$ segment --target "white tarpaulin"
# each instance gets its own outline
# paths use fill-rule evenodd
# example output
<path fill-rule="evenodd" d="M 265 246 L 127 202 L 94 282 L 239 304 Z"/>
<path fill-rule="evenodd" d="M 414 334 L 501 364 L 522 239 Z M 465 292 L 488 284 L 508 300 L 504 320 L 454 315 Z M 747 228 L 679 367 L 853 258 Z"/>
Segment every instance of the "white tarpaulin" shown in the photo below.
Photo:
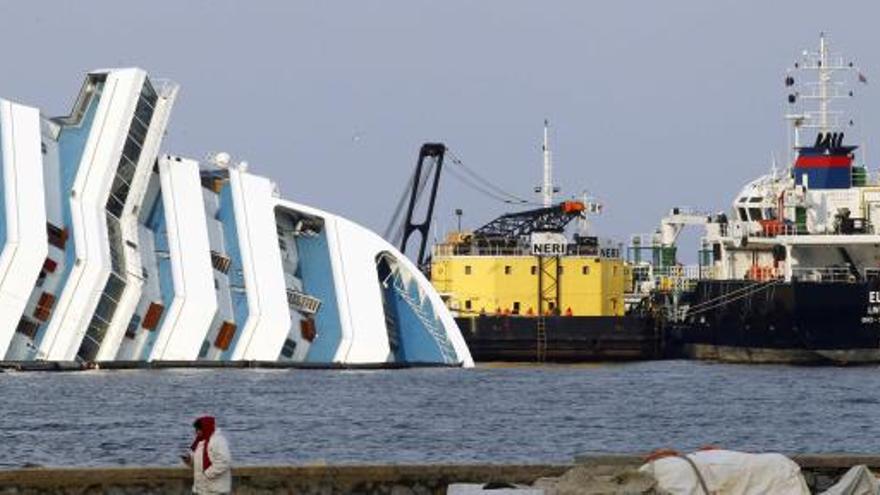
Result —
<path fill-rule="evenodd" d="M 809 490 L 797 464 L 781 454 L 753 454 L 722 450 L 707 450 L 688 454 L 686 458 L 674 456 L 657 459 L 642 466 L 639 471 L 652 475 L 657 480 L 658 488 L 674 495 L 761 495 L 771 493 L 794 495 L 810 495 Z"/>
<path fill-rule="evenodd" d="M 864 465 L 859 465 L 851 468 L 837 483 L 820 495 L 876 495 L 880 494 L 880 484 L 872 472 Z"/>

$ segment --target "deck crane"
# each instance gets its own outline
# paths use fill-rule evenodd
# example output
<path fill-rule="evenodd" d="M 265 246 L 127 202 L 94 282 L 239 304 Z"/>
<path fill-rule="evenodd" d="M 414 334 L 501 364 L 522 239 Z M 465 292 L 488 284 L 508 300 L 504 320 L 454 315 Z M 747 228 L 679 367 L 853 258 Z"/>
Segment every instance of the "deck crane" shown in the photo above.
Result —
<path fill-rule="evenodd" d="M 446 150 L 446 146 L 441 143 L 425 143 L 421 147 L 414 176 L 411 185 L 405 223 L 404 222 L 400 246 L 401 252 L 405 254 L 407 244 L 411 235 L 416 231 L 421 235 L 418 254 L 416 260 L 417 266 L 422 267 L 426 264 L 425 253 L 437 195 Z M 417 223 L 413 220 L 414 213 L 423 188 L 427 183 L 433 171 L 433 176 L 430 194 L 424 219 Z"/>
<path fill-rule="evenodd" d="M 421 236 L 416 262 L 421 268 L 427 263 L 425 257 L 429 232 L 435 207 L 444 158 L 447 148 L 443 143 L 425 143 L 420 150 L 415 172 L 400 202 L 386 234 L 389 240 L 399 245 L 401 251 L 406 255 L 407 244 L 412 234 L 418 232 Z M 479 246 L 512 246 L 533 233 L 540 232 L 552 232 L 561 233 L 570 222 L 585 215 L 586 205 L 580 201 L 564 201 L 559 203 L 545 207 L 501 215 L 469 234 L 468 239 Z M 430 181 L 430 193 L 425 207 L 426 213 L 423 220 L 419 221 L 414 220 L 416 209 L 424 189 L 428 186 Z M 403 210 L 403 204 L 407 205 L 402 223 L 398 226 L 398 219 Z"/>
<path fill-rule="evenodd" d="M 550 232 L 561 233 L 570 222 L 582 216 L 585 210 L 585 204 L 580 201 L 564 201 L 555 205 L 519 212 L 508 213 L 500 216 L 472 232 L 472 237 L 475 242 L 486 245 L 502 245 L 515 244 L 525 237 L 538 232 Z"/>
<path fill-rule="evenodd" d="M 660 233 L 660 242 L 662 247 L 673 247 L 679 235 L 684 228 L 689 225 L 705 225 L 711 221 L 711 217 L 709 215 L 691 210 L 675 207 L 661 220 Z"/>

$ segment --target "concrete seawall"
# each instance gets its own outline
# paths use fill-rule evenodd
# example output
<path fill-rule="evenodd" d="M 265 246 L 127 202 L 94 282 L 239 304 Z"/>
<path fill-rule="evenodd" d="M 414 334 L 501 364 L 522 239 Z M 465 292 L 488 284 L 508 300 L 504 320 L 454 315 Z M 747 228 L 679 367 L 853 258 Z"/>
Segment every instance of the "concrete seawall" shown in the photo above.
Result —
<path fill-rule="evenodd" d="M 557 478 L 576 465 L 599 468 L 602 473 L 639 467 L 642 463 L 643 455 L 602 455 L 577 456 L 574 464 L 545 464 L 375 465 L 250 466 L 234 468 L 234 491 L 238 494 L 317 494 L 324 495 L 339 494 L 414 495 L 445 494 L 448 484 L 460 482 L 482 483 L 495 482 L 531 484 L 541 478 Z M 109 493 L 120 495 L 161 494 L 189 494 L 191 486 L 191 471 L 184 468 L 31 468 L 0 471 L 0 495 L 73 494 L 83 495 Z M 819 454 L 815 455 L 789 455 L 799 464 L 810 487 L 815 490 L 827 488 L 851 466 L 863 464 L 875 471 L 880 470 L 880 455 Z"/>
<path fill-rule="evenodd" d="M 236 494 L 374 494 L 413 495 L 444 494 L 448 484 L 458 482 L 483 482 L 500 481 L 518 483 L 530 483 L 542 477 L 559 476 L 572 465 L 336 465 L 332 466 L 234 467 L 234 490 Z M 111 493 L 119 495 L 152 494 L 191 494 L 192 471 L 184 468 L 29 468 L 16 470 L 0 471 L 0 495 L 63 494 L 88 494 Z"/>

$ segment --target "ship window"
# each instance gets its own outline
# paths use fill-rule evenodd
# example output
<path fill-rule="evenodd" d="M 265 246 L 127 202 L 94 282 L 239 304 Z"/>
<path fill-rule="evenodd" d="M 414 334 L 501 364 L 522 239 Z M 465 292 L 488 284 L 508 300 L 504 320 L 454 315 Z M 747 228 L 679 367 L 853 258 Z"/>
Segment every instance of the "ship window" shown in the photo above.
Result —
<path fill-rule="evenodd" d="M 505 265 L 504 270 L 505 275 L 510 275 L 512 271 L 512 267 L 509 265 Z"/>
<path fill-rule="evenodd" d="M 751 203 L 758 203 L 762 201 L 762 198 L 760 197 L 753 197 L 749 199 L 750 204 Z"/>
<path fill-rule="evenodd" d="M 25 317 L 22 317 L 16 329 L 17 332 L 24 335 L 32 340 L 35 338 L 36 334 L 39 329 L 39 323 L 29 319 Z"/>
<path fill-rule="evenodd" d="M 537 267 L 533 265 L 530 270 L 531 275 L 535 275 L 537 271 Z"/>
<path fill-rule="evenodd" d="M 471 266 L 470 265 L 466 265 L 464 268 L 464 272 L 466 275 L 470 275 L 472 272 Z"/>
<path fill-rule="evenodd" d="M 750 217 L 752 221 L 758 221 L 762 219 L 762 214 L 760 209 L 758 208 L 749 208 L 748 211 Z"/>
<path fill-rule="evenodd" d="M 738 201 L 739 203 L 743 203 L 747 201 L 747 198 L 745 197 L 740 197 Z"/>
<path fill-rule="evenodd" d="M 585 265 L 583 266 L 582 267 L 582 274 L 585 275 L 589 275 L 590 271 L 589 266 Z"/>
<path fill-rule="evenodd" d="M 228 321 L 224 321 L 221 326 L 214 343 L 214 346 L 224 351 L 228 350 L 236 331 L 237 326 L 233 323 Z M 301 323 L 302 323 L 309 320 L 302 320 Z"/>
<path fill-rule="evenodd" d="M 741 221 L 748 221 L 748 220 L 747 214 L 745 208 L 739 208 L 737 209 Z"/>
<path fill-rule="evenodd" d="M 49 244 L 63 250 L 65 249 L 66 242 L 68 238 L 68 233 L 67 229 L 56 226 L 50 223 L 47 223 L 47 232 Z"/>
<path fill-rule="evenodd" d="M 281 356 L 289 359 L 293 357 L 295 351 L 297 343 L 289 338 L 285 342 L 281 351 Z"/>
<path fill-rule="evenodd" d="M 126 330 L 125 337 L 133 340 L 136 336 L 137 331 L 141 322 L 141 317 L 136 312 L 130 320 L 128 326 Z"/>
<path fill-rule="evenodd" d="M 472 304 L 471 300 L 466 300 L 465 303 L 465 309 L 467 310 L 471 310 L 472 306 Z"/>
<path fill-rule="evenodd" d="M 512 313 L 515 314 L 519 314 L 520 312 L 520 302 L 516 301 L 514 302 L 513 303 L 513 309 Z"/>

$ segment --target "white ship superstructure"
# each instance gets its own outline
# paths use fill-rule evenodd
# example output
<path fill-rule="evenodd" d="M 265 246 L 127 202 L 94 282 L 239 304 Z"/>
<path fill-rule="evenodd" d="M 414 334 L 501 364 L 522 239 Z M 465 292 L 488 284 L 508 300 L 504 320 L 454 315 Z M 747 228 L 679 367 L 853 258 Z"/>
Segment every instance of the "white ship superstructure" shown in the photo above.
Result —
<path fill-rule="evenodd" d="M 43 118 L 36 109 L 0 100 L 0 205 L 4 207 L 0 231 L 0 361 L 247 361 L 325 364 L 413 364 L 472 365 L 469 352 L 452 317 L 425 277 L 396 249 L 376 235 L 344 218 L 282 199 L 275 184 L 220 152 L 203 164 L 187 158 L 158 154 L 178 88 L 174 83 L 153 81 L 140 68 L 90 72 L 69 117 Z"/>
<path fill-rule="evenodd" d="M 712 215 L 676 207 L 663 219 L 660 229 L 647 241 L 635 242 L 639 250 L 649 246 L 657 255 L 652 264 L 663 275 L 730 280 L 806 280 L 847 282 L 873 277 L 880 269 L 880 255 L 876 248 L 880 241 L 880 183 L 870 178 L 865 164 L 859 162 L 855 153 L 857 146 L 844 144 L 845 136 L 856 124 L 843 105 L 854 96 L 852 84 L 865 78 L 854 64 L 831 52 L 824 34 L 817 52 L 804 51 L 802 58 L 786 73 L 785 82 L 790 112 L 785 116 L 791 125 L 793 155 L 788 166 L 781 169 L 774 162 L 770 172 L 747 183 L 733 200 L 730 212 Z M 676 237 L 686 225 L 703 225 L 706 233 L 701 241 L 699 269 L 686 274 L 675 266 Z"/>
<path fill-rule="evenodd" d="M 858 129 L 852 103 L 856 86 L 867 81 L 854 63 L 830 51 L 827 38 L 822 35 L 817 51 L 806 51 L 784 77 L 788 110 L 786 117 L 791 126 L 791 160 L 781 171 L 774 161 L 771 172 L 748 183 L 734 199 L 730 212 L 706 215 L 676 207 L 663 220 L 660 230 L 649 240 L 635 239 L 630 253 L 639 267 L 635 272 L 642 289 L 652 291 L 650 303 L 661 310 L 669 335 L 678 340 L 687 356 L 754 362 L 880 362 L 880 182 L 869 176 L 863 153 L 856 155 L 857 146 L 847 144 L 846 137 Z M 688 269 L 676 263 L 676 237 L 685 226 L 694 224 L 706 226 L 699 253 L 699 266 Z M 650 249 L 650 263 L 640 258 L 644 249 Z"/>

